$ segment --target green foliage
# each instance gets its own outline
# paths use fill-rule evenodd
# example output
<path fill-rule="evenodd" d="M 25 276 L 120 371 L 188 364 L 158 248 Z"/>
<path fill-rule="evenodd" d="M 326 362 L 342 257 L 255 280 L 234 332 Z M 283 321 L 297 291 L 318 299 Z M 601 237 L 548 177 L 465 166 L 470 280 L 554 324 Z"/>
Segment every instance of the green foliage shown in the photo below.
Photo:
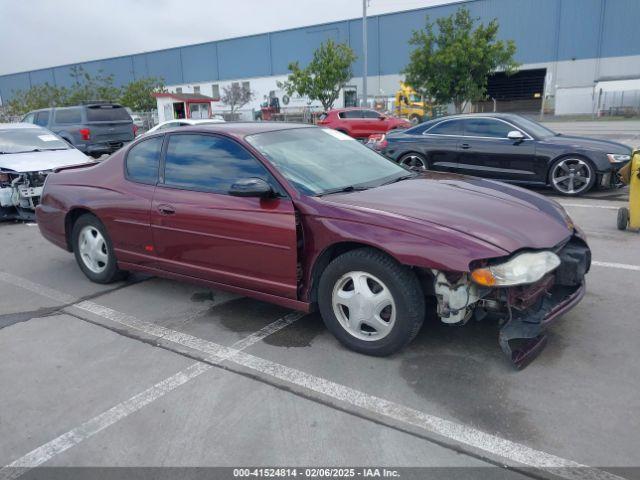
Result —
<path fill-rule="evenodd" d="M 119 97 L 119 103 L 130 108 L 134 111 L 139 112 L 147 112 L 156 109 L 156 99 L 151 95 L 154 93 L 166 92 L 163 79 L 152 77 L 147 77 L 132 82 L 122 87 Z"/>
<path fill-rule="evenodd" d="M 331 109 L 341 90 L 352 77 L 352 65 L 357 57 L 351 48 L 345 44 L 337 44 L 330 39 L 314 51 L 313 59 L 306 68 L 300 68 L 298 62 L 290 63 L 288 67 L 291 72 L 286 82 L 279 82 L 278 86 L 286 91 L 289 96 L 295 93 L 301 96 L 305 96 L 312 100 L 317 100 L 321 102 L 325 110 Z"/>
<path fill-rule="evenodd" d="M 472 18 L 468 9 L 461 7 L 455 14 L 432 23 L 427 16 L 424 30 L 414 31 L 409 44 L 415 47 L 410 56 L 410 62 L 403 72 L 406 77 L 405 82 L 427 98 L 431 98 L 440 103 L 453 102 L 457 112 L 461 112 L 466 103 L 485 99 L 488 76 L 497 70 L 502 70 L 509 74 L 514 73 L 520 65 L 513 59 L 516 49 L 513 41 L 496 40 L 499 24 L 495 18 L 486 26 L 482 23 L 475 27 L 476 18 Z"/>
<path fill-rule="evenodd" d="M 150 95 L 156 91 L 165 91 L 162 79 L 152 78 L 144 78 L 130 83 L 120 88 L 114 86 L 114 75 L 106 75 L 100 70 L 96 75 L 92 75 L 79 66 L 71 68 L 72 83 L 70 87 L 56 86 L 47 83 L 34 86 L 27 90 L 13 91 L 13 98 L 6 104 L 11 115 L 20 115 L 30 111 L 43 108 L 69 106 L 92 101 L 101 101 L 118 102 L 136 111 L 150 111 L 156 107 L 156 100 Z"/>
<path fill-rule="evenodd" d="M 114 79 L 114 75 L 105 75 L 101 69 L 95 76 L 88 73 L 80 66 L 75 66 L 71 68 L 71 76 L 73 80 L 73 84 L 69 90 L 69 94 L 67 101 L 67 105 L 75 105 L 83 102 L 96 101 L 96 100 L 114 102 L 118 99 L 120 90 L 113 86 Z"/>
<path fill-rule="evenodd" d="M 47 83 L 41 85 L 37 85 L 27 90 L 21 90 L 14 92 L 14 96 L 7 104 L 7 109 L 10 115 L 21 115 L 29 111 L 54 106 L 63 106 L 68 104 L 67 101 L 69 94 L 67 88 L 54 86 Z"/>

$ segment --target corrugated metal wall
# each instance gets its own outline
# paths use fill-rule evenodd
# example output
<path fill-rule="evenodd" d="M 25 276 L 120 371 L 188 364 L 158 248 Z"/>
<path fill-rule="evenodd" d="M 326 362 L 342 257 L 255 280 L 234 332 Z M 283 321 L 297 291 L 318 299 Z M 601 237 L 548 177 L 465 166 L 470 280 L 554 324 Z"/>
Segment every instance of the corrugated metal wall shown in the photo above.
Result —
<path fill-rule="evenodd" d="M 500 24 L 500 37 L 515 40 L 518 49 L 517 60 L 525 64 L 592 58 L 640 55 L 640 42 L 634 39 L 640 12 L 640 0 L 472 0 L 447 5 L 370 17 L 368 21 L 369 75 L 397 74 L 407 65 L 410 50 L 407 43 L 412 31 L 423 26 L 426 14 L 432 19 L 452 14 L 462 3 L 485 22 L 497 17 Z M 123 84 L 135 79 L 150 76 L 163 77 L 167 85 L 286 74 L 288 63 L 298 60 L 303 66 L 309 61 L 315 48 L 327 38 L 348 43 L 361 58 L 362 46 L 362 22 L 358 19 L 276 32 L 95 61 L 78 64 L 93 74 L 100 69 L 115 76 L 116 84 Z M 69 74 L 72 64 L 22 73 L 0 76 L 0 95 L 7 101 L 12 91 L 46 83 L 69 86 L 72 80 Z M 354 76 L 361 76 L 362 59 L 354 64 Z"/>

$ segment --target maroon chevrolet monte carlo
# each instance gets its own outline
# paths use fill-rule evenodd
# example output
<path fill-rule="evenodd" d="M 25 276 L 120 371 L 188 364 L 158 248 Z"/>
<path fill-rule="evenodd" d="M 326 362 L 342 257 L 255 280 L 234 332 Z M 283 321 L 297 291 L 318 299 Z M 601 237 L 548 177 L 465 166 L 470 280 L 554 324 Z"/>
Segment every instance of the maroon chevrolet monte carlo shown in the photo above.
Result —
<path fill-rule="evenodd" d="M 460 325 L 489 316 L 500 321 L 499 344 L 516 367 L 523 367 L 545 346 L 547 325 L 577 304 L 585 294 L 585 276 L 590 266 L 590 251 L 582 234 L 559 204 L 526 190 L 493 181 L 436 172 L 414 172 L 390 161 L 338 131 L 310 126 L 260 122 L 192 126 L 142 137 L 101 163 L 59 169 L 47 177 L 36 217 L 43 236 L 74 254 L 81 269 L 91 281 L 108 284 L 130 270 L 204 284 L 306 312 L 318 308 L 327 327 L 343 344 L 358 352 L 382 356 L 397 352 L 413 339 L 428 314 L 447 324 Z"/>

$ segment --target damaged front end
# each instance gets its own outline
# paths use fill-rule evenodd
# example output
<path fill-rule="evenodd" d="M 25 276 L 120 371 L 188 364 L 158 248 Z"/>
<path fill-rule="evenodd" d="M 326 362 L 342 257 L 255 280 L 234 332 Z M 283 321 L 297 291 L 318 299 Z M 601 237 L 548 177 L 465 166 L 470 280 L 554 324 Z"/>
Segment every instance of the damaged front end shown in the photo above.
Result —
<path fill-rule="evenodd" d="M 35 220 L 35 209 L 39 202 L 46 177 L 49 171 L 26 172 L 22 173 L 4 170 L 0 170 L 0 219 L 11 219 L 15 218 L 29 220 Z"/>
<path fill-rule="evenodd" d="M 511 262 L 520 256 L 541 257 L 545 255 L 549 258 L 537 259 L 538 263 L 532 265 L 535 281 L 510 285 L 507 276 L 499 277 L 503 272 L 499 269 L 510 262 L 503 263 L 493 268 L 489 264 L 474 270 L 470 274 L 454 275 L 432 269 L 434 280 L 433 288 L 437 302 L 437 314 L 444 323 L 462 325 L 472 318 L 480 320 L 488 316 L 497 317 L 500 323 L 499 341 L 500 347 L 517 369 L 525 368 L 546 345 L 547 337 L 544 330 L 556 319 L 579 303 L 585 292 L 585 276 L 590 267 L 591 253 L 585 242 L 576 235 L 567 241 L 548 252 L 523 253 L 513 256 Z M 520 265 L 516 265 L 515 275 L 532 275 Z"/>

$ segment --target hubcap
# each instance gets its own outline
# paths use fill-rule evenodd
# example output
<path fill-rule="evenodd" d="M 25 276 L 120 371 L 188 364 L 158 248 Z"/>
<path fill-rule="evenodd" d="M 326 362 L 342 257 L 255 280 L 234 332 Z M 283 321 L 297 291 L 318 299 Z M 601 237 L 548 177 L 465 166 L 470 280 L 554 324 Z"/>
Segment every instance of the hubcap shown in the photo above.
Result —
<path fill-rule="evenodd" d="M 396 309 L 394 299 L 391 293 L 384 283 L 376 277 L 366 272 L 354 271 L 345 274 L 337 281 L 333 289 L 332 300 L 333 311 L 341 325 L 349 334 L 361 340 L 370 341 L 380 340 L 388 335 L 392 330 L 396 320 Z"/>
<path fill-rule="evenodd" d="M 560 191 L 564 193 L 575 194 L 582 192 L 588 187 L 591 179 L 591 171 L 588 165 L 581 159 L 570 158 L 563 160 L 556 165 L 552 173 L 552 181 L 555 187 Z"/>
<path fill-rule="evenodd" d="M 93 272 L 98 274 L 102 272 L 106 269 L 108 261 L 108 252 L 106 242 L 99 230 L 92 226 L 85 226 L 79 233 L 78 243 L 80 256 L 85 266 Z"/>
<path fill-rule="evenodd" d="M 426 166 L 422 158 L 416 155 L 407 155 L 401 159 L 400 163 L 407 167 L 413 167 L 421 169 L 426 171 Z"/>

